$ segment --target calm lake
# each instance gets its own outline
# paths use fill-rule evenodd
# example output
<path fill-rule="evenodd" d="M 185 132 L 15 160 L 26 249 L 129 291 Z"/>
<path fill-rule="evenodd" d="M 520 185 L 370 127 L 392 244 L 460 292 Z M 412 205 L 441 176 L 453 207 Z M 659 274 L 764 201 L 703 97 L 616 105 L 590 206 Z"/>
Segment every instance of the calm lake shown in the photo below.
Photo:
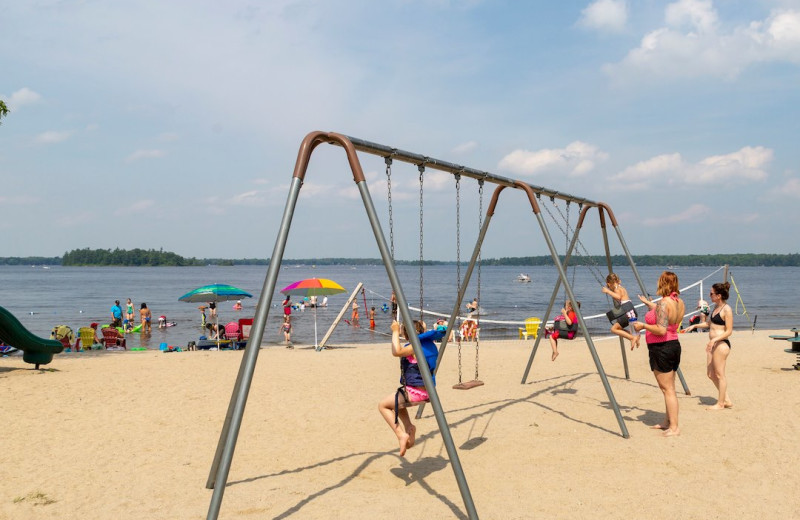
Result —
<path fill-rule="evenodd" d="M 254 298 L 243 300 L 243 311 L 233 311 L 231 301 L 218 304 L 220 324 L 252 316 L 264 282 L 267 266 L 197 267 L 82 267 L 0 266 L 0 304 L 11 312 L 34 333 L 47 338 L 55 325 L 66 324 L 75 330 L 92 322 L 107 323 L 114 300 L 132 299 L 138 314 L 139 305 L 145 301 L 154 315 L 153 335 L 129 334 L 128 345 L 157 348 L 161 342 L 181 346 L 201 336 L 200 315 L 196 305 L 180 302 L 178 298 L 193 289 L 211 283 L 231 284 L 253 294 Z M 517 328 L 527 316 L 543 317 L 558 274 L 553 267 L 487 267 L 481 268 L 481 339 L 517 337 Z M 277 290 L 301 279 L 315 277 L 332 279 L 347 289 L 347 293 L 330 296 L 328 308 L 317 308 L 318 333 L 321 339 L 358 282 L 364 282 L 365 295 L 359 298 L 363 325 L 369 322 L 364 317 L 364 297 L 368 306 L 378 309 L 376 331 L 340 323 L 330 340 L 330 344 L 385 341 L 391 315 L 380 310 L 392 292 L 383 266 L 332 266 L 284 265 L 280 271 Z M 756 314 L 758 329 L 787 329 L 800 324 L 800 267 L 730 267 L 731 272 L 749 316 L 736 316 L 735 329 L 749 329 Z M 450 314 L 456 298 L 456 265 L 424 267 L 423 307 L 428 311 Z M 596 270 L 580 266 L 568 271 L 585 317 L 605 313 L 611 305 L 601 292 Z M 711 284 L 722 280 L 723 272 L 716 267 L 675 267 L 682 288 L 708 277 L 701 285 L 682 292 L 688 309 L 693 309 L 701 295 L 706 301 Z M 314 344 L 314 311 L 307 309 L 293 312 L 293 341 L 300 344 Z M 398 269 L 407 300 L 412 307 L 419 307 L 419 267 L 401 265 Z M 275 293 L 263 343 L 279 345 L 283 336 L 279 333 L 282 294 Z M 651 295 L 662 268 L 640 267 L 639 272 Z M 630 269 L 620 267 L 617 272 L 632 296 L 640 292 Z M 160 330 L 155 328 L 158 315 L 164 315 L 178 326 Z M 591 331 L 608 330 L 608 320 L 602 318 L 589 321 Z M 477 295 L 477 268 L 465 297 L 465 303 Z M 524 284 L 515 280 L 520 273 L 527 273 L 533 282 Z M 732 288 L 729 303 L 736 308 L 736 293 Z M 557 310 L 563 302 L 563 289 L 558 295 Z M 738 311 L 744 310 L 740 301 Z"/>

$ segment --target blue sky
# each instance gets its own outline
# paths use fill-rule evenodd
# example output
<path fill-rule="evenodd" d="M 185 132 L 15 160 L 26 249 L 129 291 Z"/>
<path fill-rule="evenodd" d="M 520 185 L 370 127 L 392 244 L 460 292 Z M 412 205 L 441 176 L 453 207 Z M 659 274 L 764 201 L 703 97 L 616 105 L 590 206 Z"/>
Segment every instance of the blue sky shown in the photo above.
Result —
<path fill-rule="evenodd" d="M 159 248 L 194 257 L 270 257 L 300 142 L 309 131 L 334 131 L 610 204 L 633 254 L 798 253 L 796 231 L 800 216 L 800 0 L 563 1 L 415 0 L 318 0 L 133 2 L 0 0 L 0 96 L 12 110 L 0 125 L 0 166 L 3 256 L 58 255 L 75 248 Z M 287 257 L 378 257 L 378 252 L 341 149 L 322 145 L 312 158 L 287 247 Z M 523 194 L 505 190 L 484 246 L 484 257 L 541 255 L 549 252 Z M 456 253 L 454 180 L 430 170 L 424 181 L 424 258 L 454 260 Z M 395 163 L 392 188 L 397 258 L 418 256 L 419 183 L 415 166 Z M 464 180 L 461 195 L 462 258 L 468 258 L 478 233 L 477 183 Z M 385 229 L 388 221 L 383 159 L 364 154 L 360 158 Z M 588 253 L 603 254 L 596 217 L 592 212 L 580 237 Z M 546 216 L 557 247 L 564 249 L 565 237 Z M 622 251 L 614 239 L 611 252 Z"/>

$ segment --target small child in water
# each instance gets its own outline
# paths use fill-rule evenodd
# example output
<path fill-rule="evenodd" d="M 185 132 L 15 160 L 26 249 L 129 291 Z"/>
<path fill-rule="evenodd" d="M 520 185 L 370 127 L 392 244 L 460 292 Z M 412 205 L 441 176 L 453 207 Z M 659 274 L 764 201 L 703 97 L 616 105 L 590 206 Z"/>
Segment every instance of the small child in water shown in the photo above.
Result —
<path fill-rule="evenodd" d="M 294 349 L 291 339 L 291 333 L 292 329 L 291 320 L 290 316 L 286 315 L 288 316 L 284 316 L 284 320 L 281 326 L 282 331 L 286 342 L 286 348 L 290 349 Z"/>

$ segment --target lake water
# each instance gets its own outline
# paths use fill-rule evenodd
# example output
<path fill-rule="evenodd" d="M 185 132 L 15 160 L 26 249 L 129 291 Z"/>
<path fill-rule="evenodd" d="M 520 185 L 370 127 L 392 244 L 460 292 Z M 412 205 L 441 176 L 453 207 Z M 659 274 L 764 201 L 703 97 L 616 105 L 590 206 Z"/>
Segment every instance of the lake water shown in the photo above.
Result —
<path fill-rule="evenodd" d="M 154 317 L 153 335 L 129 334 L 128 345 L 157 348 L 161 342 L 181 346 L 201 335 L 199 305 L 180 302 L 177 298 L 193 289 L 211 283 L 228 283 L 251 293 L 255 298 L 243 300 L 243 311 L 232 311 L 232 301 L 218 304 L 220 324 L 252 316 L 264 282 L 267 266 L 149 267 L 62 267 L 0 266 L 0 304 L 11 312 L 34 333 L 47 338 L 54 325 L 67 324 L 75 330 L 92 322 L 107 323 L 114 300 L 133 299 L 137 314 L 141 302 L 146 302 Z M 493 323 L 497 322 L 521 322 L 529 316 L 543 316 L 553 289 L 557 274 L 553 267 L 486 267 L 481 268 L 482 339 L 517 337 L 517 323 Z M 367 307 L 378 308 L 377 328 L 375 332 L 341 323 L 330 340 L 331 344 L 384 341 L 392 318 L 379 310 L 391 293 L 384 266 L 283 266 L 278 279 L 278 290 L 300 279 L 314 277 L 329 278 L 341 284 L 349 292 L 329 297 L 329 307 L 317 309 L 318 334 L 321 339 L 358 282 L 364 282 Z M 757 329 L 785 329 L 800 325 L 800 267 L 731 267 L 731 272 L 751 318 L 757 315 Z M 450 313 L 456 297 L 456 266 L 425 266 L 424 304 L 427 311 Z M 568 271 L 585 316 L 603 313 L 611 306 L 589 267 L 577 267 Z M 712 274 L 718 267 L 674 267 L 683 288 L 710 275 L 703 285 L 703 298 L 707 300 L 711 283 L 722 281 L 723 271 Z M 314 311 L 307 309 L 293 312 L 293 341 L 300 344 L 314 344 Z M 398 270 L 407 300 L 411 306 L 419 306 L 419 267 L 401 265 Z M 264 339 L 267 344 L 280 344 L 281 294 L 275 293 Z M 639 272 L 652 295 L 662 268 L 640 267 Z M 639 292 L 630 269 L 620 267 L 617 271 L 632 296 Z M 699 286 L 682 293 L 689 309 L 693 309 L 701 295 Z M 159 330 L 155 328 L 158 316 L 164 314 L 178 326 Z M 607 330 L 610 324 L 604 318 L 589 321 L 591 331 Z M 477 268 L 465 297 L 467 302 L 477 295 Z M 751 322 L 744 316 L 736 316 L 735 329 L 750 328 Z M 519 283 L 514 280 L 520 272 L 530 274 L 532 283 Z M 364 300 L 359 297 L 363 325 L 369 323 L 364 317 Z M 736 294 L 732 288 L 729 303 L 735 305 Z M 563 300 L 563 290 L 556 301 L 559 309 Z"/>

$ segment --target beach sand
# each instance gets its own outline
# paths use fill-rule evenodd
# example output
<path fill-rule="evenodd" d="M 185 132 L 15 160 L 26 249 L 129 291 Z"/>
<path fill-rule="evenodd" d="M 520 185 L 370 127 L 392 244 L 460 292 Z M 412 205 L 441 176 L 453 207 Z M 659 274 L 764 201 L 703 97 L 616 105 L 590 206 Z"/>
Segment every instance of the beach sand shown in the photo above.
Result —
<path fill-rule="evenodd" d="M 467 391 L 452 390 L 457 378 L 457 348 L 449 345 L 438 380 L 440 396 L 478 513 L 484 519 L 572 518 L 796 518 L 800 507 L 796 486 L 800 479 L 800 374 L 792 368 L 796 356 L 783 352 L 790 344 L 769 339 L 767 331 L 736 331 L 727 372 L 734 408 L 716 413 L 705 408 L 716 401 L 716 390 L 705 374 L 705 334 L 682 335 L 684 373 L 692 394 L 684 395 L 678 383 L 682 436 L 667 439 L 649 427 L 663 419 L 664 403 L 648 365 L 646 347 L 628 353 L 630 380 L 625 380 L 618 340 L 597 342 L 598 351 L 631 437 L 623 438 L 584 340 L 560 343 L 560 358 L 551 363 L 549 345 L 543 342 L 526 385 L 520 383 L 533 342 L 482 340 L 480 352 L 480 377 L 487 385 Z M 205 519 L 212 492 L 204 487 L 243 352 L 162 352 L 60 354 L 40 372 L 16 357 L 0 358 L 0 386 L 3 390 L 0 460 L 0 519 Z M 374 344 L 342 346 L 321 353 L 297 344 L 295 351 L 273 346 L 261 350 L 219 518 L 466 518 L 465 508 L 429 405 L 418 422 L 418 443 L 401 459 L 394 436 L 377 412 L 377 402 L 396 388 L 399 368 L 386 340 Z M 474 374 L 474 347 L 463 349 L 465 380 Z"/>

